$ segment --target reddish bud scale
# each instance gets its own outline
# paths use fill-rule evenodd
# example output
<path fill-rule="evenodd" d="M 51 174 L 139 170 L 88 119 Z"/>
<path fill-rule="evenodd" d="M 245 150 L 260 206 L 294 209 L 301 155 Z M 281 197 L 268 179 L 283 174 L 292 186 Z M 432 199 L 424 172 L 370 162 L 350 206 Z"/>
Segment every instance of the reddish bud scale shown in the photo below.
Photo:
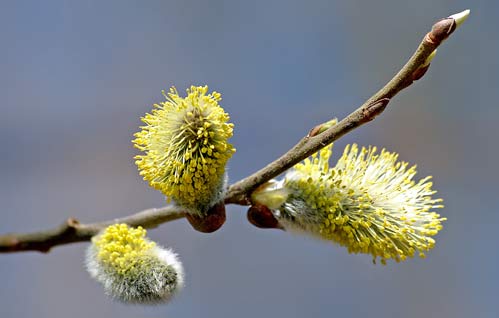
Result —
<path fill-rule="evenodd" d="M 433 43 L 438 46 L 441 42 L 447 38 L 456 28 L 457 26 L 456 21 L 452 18 L 446 18 L 439 21 L 433 25 L 432 29 L 428 35 L 428 36 Z"/>
<path fill-rule="evenodd" d="M 416 70 L 412 75 L 412 80 L 414 81 L 418 80 L 423 77 L 429 68 L 430 64 L 426 65 L 428 66 L 421 67 Z"/>
<path fill-rule="evenodd" d="M 186 218 L 193 228 L 198 231 L 204 233 L 210 233 L 214 232 L 220 228 L 224 224 L 226 219 L 225 206 L 223 202 L 221 202 L 216 204 L 208 210 L 207 214 L 203 217 L 187 213 Z"/>
<path fill-rule="evenodd" d="M 248 210 L 247 214 L 247 218 L 250 223 L 259 228 L 281 228 L 277 220 L 274 216 L 269 208 L 263 205 L 256 204 L 251 206 Z"/>

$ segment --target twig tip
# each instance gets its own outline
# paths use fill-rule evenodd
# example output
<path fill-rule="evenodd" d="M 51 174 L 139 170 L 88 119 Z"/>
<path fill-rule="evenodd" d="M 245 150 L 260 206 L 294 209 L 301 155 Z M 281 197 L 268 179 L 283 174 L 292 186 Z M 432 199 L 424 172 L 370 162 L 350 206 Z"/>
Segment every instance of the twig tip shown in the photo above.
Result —
<path fill-rule="evenodd" d="M 450 18 L 454 19 L 456 23 L 456 27 L 458 27 L 465 21 L 466 21 L 469 16 L 470 12 L 470 10 L 468 9 L 458 13 L 454 14 L 449 17 Z"/>

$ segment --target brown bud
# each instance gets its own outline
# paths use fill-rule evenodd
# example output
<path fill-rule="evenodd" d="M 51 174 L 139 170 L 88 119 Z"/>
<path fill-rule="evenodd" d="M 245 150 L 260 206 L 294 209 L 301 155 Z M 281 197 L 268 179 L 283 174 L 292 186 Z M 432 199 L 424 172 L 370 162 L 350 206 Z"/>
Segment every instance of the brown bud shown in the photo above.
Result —
<path fill-rule="evenodd" d="M 390 99 L 388 98 L 383 98 L 369 104 L 362 109 L 363 115 L 362 121 L 363 123 L 368 122 L 372 120 L 382 112 L 383 112 L 386 107 L 390 101 Z"/>
<path fill-rule="evenodd" d="M 433 25 L 432 29 L 428 34 L 428 38 L 437 46 L 444 40 L 456 29 L 457 25 L 455 19 L 451 18 L 446 18 L 439 21 Z"/>
<path fill-rule="evenodd" d="M 324 123 L 318 125 L 311 129 L 308 134 L 308 137 L 313 137 L 322 133 L 332 127 L 336 125 L 338 122 L 337 118 L 334 118 Z"/>
<path fill-rule="evenodd" d="M 425 75 L 425 74 L 429 68 L 430 64 L 427 65 L 419 68 L 412 74 L 412 80 L 414 81 L 418 80 Z"/>
<path fill-rule="evenodd" d="M 320 124 L 316 126 L 309 131 L 308 135 L 309 137 L 313 137 L 319 134 L 321 131 L 323 124 Z"/>
<path fill-rule="evenodd" d="M 251 206 L 248 210 L 247 214 L 247 218 L 250 223 L 259 228 L 281 228 L 277 220 L 269 208 L 263 205 L 257 204 Z"/>
<path fill-rule="evenodd" d="M 224 224 L 226 219 L 225 206 L 223 202 L 219 202 L 209 209 L 205 216 L 194 215 L 187 213 L 186 216 L 187 219 L 193 228 L 198 231 L 204 233 L 211 233 L 217 230 Z"/>

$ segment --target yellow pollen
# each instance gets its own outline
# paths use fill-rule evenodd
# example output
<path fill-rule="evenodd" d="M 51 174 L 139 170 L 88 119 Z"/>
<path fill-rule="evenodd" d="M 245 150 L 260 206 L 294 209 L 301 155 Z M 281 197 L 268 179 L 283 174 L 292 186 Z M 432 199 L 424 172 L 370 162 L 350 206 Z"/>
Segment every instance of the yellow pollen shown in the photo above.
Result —
<path fill-rule="evenodd" d="M 213 204 L 212 200 L 222 190 L 226 163 L 236 150 L 227 140 L 233 135 L 233 124 L 227 123 L 229 116 L 218 104 L 222 96 L 216 92 L 208 94 L 208 86 L 192 86 L 187 91 L 187 97 L 180 97 L 176 89 L 172 87 L 166 96 L 167 101 L 157 104 L 151 113 L 141 119 L 146 125 L 141 127 L 141 131 L 135 134 L 134 145 L 145 153 L 136 156 L 136 163 L 143 177 L 152 187 L 161 191 L 169 198 L 173 199 L 179 204 L 188 209 L 202 213 Z"/>
<path fill-rule="evenodd" d="M 417 182 L 413 181 L 416 171 L 415 167 L 410 167 L 404 162 L 397 162 L 398 155 L 383 150 L 378 154 L 375 147 L 359 149 L 357 144 L 347 145 L 342 156 L 334 168 L 329 168 L 328 162 L 332 152 L 332 146 L 324 148 L 309 158 L 298 164 L 286 175 L 283 187 L 289 194 L 289 200 L 276 209 L 282 210 L 280 216 L 293 215 L 292 220 L 303 228 L 311 229 L 321 238 L 335 242 L 346 247 L 350 253 L 366 253 L 381 259 L 381 263 L 385 264 L 387 259 L 393 259 L 398 262 L 414 256 L 416 249 L 421 257 L 425 257 L 423 251 L 427 251 L 434 247 L 435 242 L 430 236 L 436 235 L 442 228 L 442 222 L 447 220 L 431 210 L 442 207 L 440 199 L 433 199 L 431 195 L 435 193 L 431 188 L 430 176 Z M 292 202 L 303 202 L 295 208 Z M 257 195 L 265 198 L 264 192 Z"/>
<path fill-rule="evenodd" d="M 156 244 L 145 239 L 146 234 L 146 230 L 141 227 L 135 228 L 128 227 L 126 224 L 116 224 L 108 227 L 100 234 L 92 239 L 92 243 L 96 246 L 98 252 L 97 256 L 100 261 L 107 266 L 113 267 L 119 274 L 125 274 L 131 270 L 141 261 L 141 257 L 147 254 Z"/>

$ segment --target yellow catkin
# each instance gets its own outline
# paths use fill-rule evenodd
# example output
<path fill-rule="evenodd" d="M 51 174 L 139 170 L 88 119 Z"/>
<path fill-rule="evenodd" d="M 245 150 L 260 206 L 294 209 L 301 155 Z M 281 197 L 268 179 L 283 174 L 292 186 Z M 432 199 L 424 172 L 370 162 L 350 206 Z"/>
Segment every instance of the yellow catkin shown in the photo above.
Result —
<path fill-rule="evenodd" d="M 208 93 L 208 86 L 191 86 L 185 98 L 180 97 L 176 89 L 172 87 L 166 96 L 167 101 L 155 105 L 151 113 L 141 119 L 146 125 L 141 127 L 141 131 L 135 134 L 134 145 L 145 153 L 136 157 L 136 163 L 142 176 L 154 188 L 159 190 L 182 206 L 195 213 L 204 213 L 219 197 L 224 183 L 225 165 L 235 151 L 234 147 L 227 141 L 233 135 L 233 124 L 228 123 L 229 117 L 218 104 L 221 99 L 221 94 L 216 92 Z"/>
<path fill-rule="evenodd" d="M 434 247 L 436 241 L 430 237 L 436 235 L 442 228 L 441 222 L 446 219 L 430 210 L 443 207 L 440 199 L 433 199 L 432 195 L 436 193 L 431 187 L 430 176 L 417 182 L 412 179 L 416 173 L 415 166 L 409 168 L 407 163 L 397 161 L 399 155 L 382 150 L 379 154 L 375 147 L 361 148 L 354 144 L 346 147 L 342 156 L 334 168 L 329 168 L 329 159 L 332 153 L 332 146 L 324 148 L 314 155 L 293 167 L 286 175 L 280 186 L 288 195 L 276 210 L 276 216 L 282 224 L 308 232 L 321 238 L 335 242 L 347 248 L 350 253 L 360 253 L 371 254 L 374 260 L 379 257 L 384 265 L 387 259 L 402 261 L 414 256 L 417 250 L 419 256 L 425 257 L 424 252 Z M 265 189 L 252 197 L 263 198 L 263 205 L 279 189 L 275 187 L 266 193 Z"/>

